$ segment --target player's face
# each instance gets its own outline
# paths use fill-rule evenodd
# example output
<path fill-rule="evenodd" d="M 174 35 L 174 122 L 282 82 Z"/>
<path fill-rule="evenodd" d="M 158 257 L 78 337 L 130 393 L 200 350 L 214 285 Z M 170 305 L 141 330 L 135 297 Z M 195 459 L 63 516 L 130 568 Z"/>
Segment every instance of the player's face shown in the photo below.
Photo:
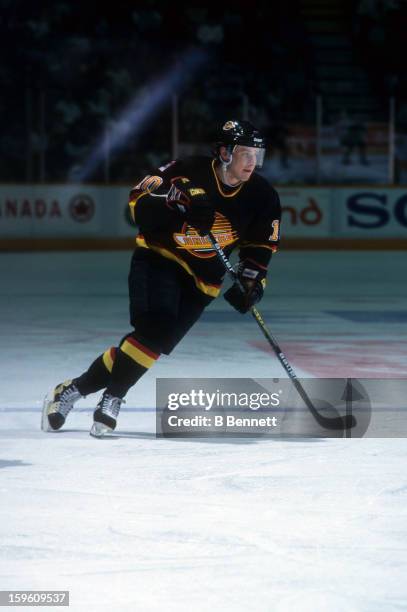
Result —
<path fill-rule="evenodd" d="M 232 161 L 227 170 L 228 175 L 231 179 L 239 182 L 248 180 L 252 174 L 256 166 L 257 160 L 257 148 L 237 145 L 233 152 Z"/>

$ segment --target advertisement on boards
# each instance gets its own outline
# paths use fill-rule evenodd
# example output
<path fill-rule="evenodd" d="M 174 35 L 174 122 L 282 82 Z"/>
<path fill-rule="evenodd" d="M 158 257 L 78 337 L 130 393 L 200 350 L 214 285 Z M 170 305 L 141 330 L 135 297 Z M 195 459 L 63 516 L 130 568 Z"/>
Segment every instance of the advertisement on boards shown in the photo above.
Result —
<path fill-rule="evenodd" d="M 333 212 L 335 224 L 335 235 L 339 237 L 382 238 L 407 238 L 407 190 L 400 188 L 376 188 L 366 187 L 349 189 L 350 188 L 336 189 L 333 195 Z"/>
<path fill-rule="evenodd" d="M 5 185 L 0 187 L 0 236 L 22 238 L 99 236 L 103 227 L 103 209 L 104 189 L 99 187 L 52 185 L 21 186 L 17 185 Z"/>

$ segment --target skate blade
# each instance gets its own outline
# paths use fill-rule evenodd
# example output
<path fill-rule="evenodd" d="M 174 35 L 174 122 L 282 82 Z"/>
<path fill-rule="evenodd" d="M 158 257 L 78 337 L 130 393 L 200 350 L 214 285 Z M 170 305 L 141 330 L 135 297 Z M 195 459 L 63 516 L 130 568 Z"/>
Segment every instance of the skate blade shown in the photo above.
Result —
<path fill-rule="evenodd" d="M 48 393 L 44 398 L 43 405 L 41 423 L 41 430 L 45 432 L 54 432 L 55 430 L 51 428 L 48 418 L 48 408 L 51 401 Z"/>
<path fill-rule="evenodd" d="M 94 422 L 90 431 L 90 435 L 97 438 L 101 438 L 105 436 L 106 434 L 110 434 L 113 430 L 113 429 L 99 422 Z"/>

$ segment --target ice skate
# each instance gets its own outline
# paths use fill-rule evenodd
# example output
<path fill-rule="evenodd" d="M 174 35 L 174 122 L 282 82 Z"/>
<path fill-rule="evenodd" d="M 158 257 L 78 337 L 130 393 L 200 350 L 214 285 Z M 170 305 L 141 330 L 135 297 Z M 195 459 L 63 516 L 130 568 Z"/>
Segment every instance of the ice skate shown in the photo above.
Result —
<path fill-rule="evenodd" d="M 123 399 L 115 397 L 105 392 L 104 392 L 100 400 L 94 413 L 94 422 L 91 429 L 90 434 L 95 437 L 101 437 L 113 431 L 116 427 L 117 416 L 118 416 Z"/>
<path fill-rule="evenodd" d="M 72 409 L 76 401 L 82 397 L 75 384 L 70 379 L 56 386 L 45 398 L 43 405 L 41 427 L 43 431 L 48 432 L 59 430 L 64 424 L 68 414 Z"/>

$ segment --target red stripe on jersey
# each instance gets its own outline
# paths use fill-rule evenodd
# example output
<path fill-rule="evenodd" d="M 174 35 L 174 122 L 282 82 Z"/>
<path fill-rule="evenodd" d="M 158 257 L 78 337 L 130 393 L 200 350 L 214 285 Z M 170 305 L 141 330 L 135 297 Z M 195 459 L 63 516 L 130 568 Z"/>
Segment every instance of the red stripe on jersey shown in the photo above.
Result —
<path fill-rule="evenodd" d="M 246 258 L 243 260 L 243 264 L 245 262 L 251 262 L 255 264 L 258 267 L 266 271 L 268 270 L 267 266 L 262 265 L 253 259 L 251 258 Z"/>
<path fill-rule="evenodd" d="M 155 360 L 159 358 L 160 354 L 154 353 L 150 348 L 146 347 L 133 338 L 131 337 L 127 337 L 126 340 L 131 344 L 147 355 L 151 358 Z"/>

